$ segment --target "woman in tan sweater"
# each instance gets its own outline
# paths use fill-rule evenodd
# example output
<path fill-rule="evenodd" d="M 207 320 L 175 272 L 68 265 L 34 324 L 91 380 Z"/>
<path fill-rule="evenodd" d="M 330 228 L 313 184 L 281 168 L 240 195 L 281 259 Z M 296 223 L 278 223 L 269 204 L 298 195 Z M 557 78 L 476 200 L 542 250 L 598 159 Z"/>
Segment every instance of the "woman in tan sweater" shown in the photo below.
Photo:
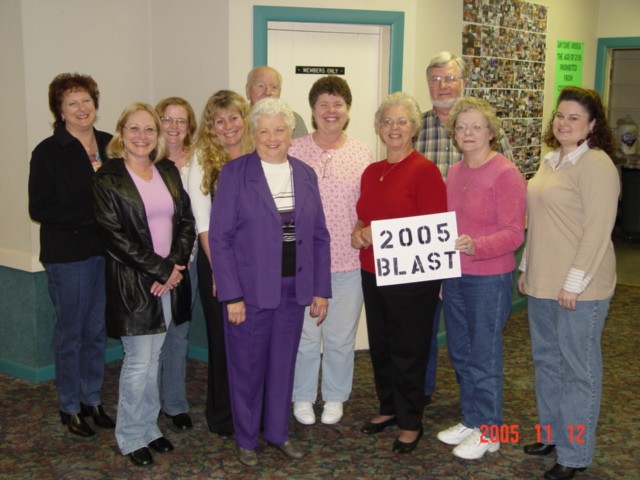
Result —
<path fill-rule="evenodd" d="M 533 358 L 535 366 L 536 396 L 539 425 L 537 442 L 524 447 L 525 454 L 545 455 L 557 450 L 556 464 L 543 477 L 550 480 L 569 479 L 591 464 L 595 447 L 595 438 L 602 387 L 601 335 L 616 281 L 614 252 L 611 237 L 616 215 L 619 186 L 618 175 L 610 156 L 613 152 L 612 133 L 607 123 L 599 96 L 596 92 L 575 87 L 567 87 L 560 93 L 557 110 L 542 140 L 556 149 L 544 158 L 537 173 L 529 182 L 527 194 L 528 225 L 527 248 L 520 267 L 519 290 L 529 295 L 528 306 Z"/>

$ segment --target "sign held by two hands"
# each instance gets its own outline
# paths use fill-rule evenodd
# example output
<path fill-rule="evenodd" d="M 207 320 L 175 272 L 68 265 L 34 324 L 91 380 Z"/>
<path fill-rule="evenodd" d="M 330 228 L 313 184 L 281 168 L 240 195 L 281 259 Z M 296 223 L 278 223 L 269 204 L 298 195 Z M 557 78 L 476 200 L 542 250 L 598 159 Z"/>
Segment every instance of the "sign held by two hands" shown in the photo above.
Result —
<path fill-rule="evenodd" d="M 455 212 L 444 213 L 375 221 L 371 222 L 377 285 L 383 286 L 459 277 L 461 276 L 460 253 L 454 248 L 455 240 L 458 236 Z"/>

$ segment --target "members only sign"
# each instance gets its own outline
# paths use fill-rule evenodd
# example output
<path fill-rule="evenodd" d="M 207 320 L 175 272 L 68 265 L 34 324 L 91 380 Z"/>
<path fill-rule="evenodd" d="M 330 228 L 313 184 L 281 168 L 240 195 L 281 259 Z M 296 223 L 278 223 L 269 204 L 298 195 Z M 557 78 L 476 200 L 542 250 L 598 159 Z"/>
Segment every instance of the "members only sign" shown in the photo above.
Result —
<path fill-rule="evenodd" d="M 454 248 L 455 240 L 458 236 L 456 219 L 454 211 L 445 213 L 375 221 L 371 222 L 377 284 L 379 286 L 401 284 L 457 277 L 461 276 L 460 261 L 460 253 Z"/>

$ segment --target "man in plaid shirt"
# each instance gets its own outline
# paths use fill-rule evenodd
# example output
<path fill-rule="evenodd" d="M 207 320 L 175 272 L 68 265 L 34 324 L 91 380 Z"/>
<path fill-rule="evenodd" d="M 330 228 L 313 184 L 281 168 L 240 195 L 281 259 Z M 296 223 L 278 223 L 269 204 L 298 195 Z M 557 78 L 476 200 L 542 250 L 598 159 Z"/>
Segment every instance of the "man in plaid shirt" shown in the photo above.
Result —
<path fill-rule="evenodd" d="M 426 76 L 433 108 L 422 115 L 422 126 L 416 144 L 416 150 L 436 164 L 445 179 L 450 166 L 461 159 L 461 155 L 455 147 L 452 140 L 448 136 L 445 129 L 446 120 L 451 109 L 456 100 L 463 95 L 468 79 L 468 68 L 464 60 L 451 52 L 441 52 L 432 58 L 426 71 Z M 501 153 L 513 161 L 513 157 L 507 138 L 503 132 L 499 140 Z"/>
<path fill-rule="evenodd" d="M 445 128 L 447 117 L 455 102 L 458 98 L 463 96 L 468 79 L 468 68 L 466 62 L 460 57 L 450 52 L 445 51 L 438 54 L 431 59 L 426 71 L 426 76 L 433 108 L 422 115 L 422 125 L 416 143 L 416 150 L 435 163 L 444 178 L 446 177 L 449 167 L 461 159 L 461 154 L 454 145 L 452 139 L 448 136 Z M 435 316 L 425 382 L 425 404 L 431 404 L 431 394 L 435 391 L 438 347 L 437 342 L 437 336 L 441 315 L 442 305 L 439 301 Z M 513 162 L 513 155 L 507 138 L 502 129 L 499 141 L 499 151 Z"/>

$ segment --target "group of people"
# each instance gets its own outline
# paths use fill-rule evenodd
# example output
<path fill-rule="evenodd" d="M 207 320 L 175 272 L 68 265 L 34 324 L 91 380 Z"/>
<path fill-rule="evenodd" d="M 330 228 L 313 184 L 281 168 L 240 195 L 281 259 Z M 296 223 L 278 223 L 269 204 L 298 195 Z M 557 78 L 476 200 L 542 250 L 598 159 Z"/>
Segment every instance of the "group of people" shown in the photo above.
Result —
<path fill-rule="evenodd" d="M 528 186 L 511 160 L 511 150 L 493 108 L 484 100 L 464 96 L 468 70 L 462 58 L 444 51 L 433 58 L 425 72 L 434 109 L 422 114 L 415 99 L 402 91 L 386 96 L 375 113 L 374 128 L 387 150 L 387 159 L 375 162 L 368 146 L 346 134 L 353 98 L 346 80 L 332 75 L 317 79 L 309 93 L 312 133 L 280 97 L 282 81 L 278 72 L 268 66 L 253 69 L 247 78 L 246 99 L 231 90 L 219 90 L 208 99 L 198 127 L 192 107 L 181 97 L 164 98 L 156 107 L 136 102 L 122 111 L 113 136 L 94 128 L 99 98 L 97 84 L 88 75 L 60 74 L 50 84 L 49 103 L 55 119 L 53 136 L 40 143 L 33 152 L 29 182 L 30 215 L 41 224 L 41 256 L 56 314 L 54 337 L 60 418 L 72 434 L 94 436 L 86 417 L 102 428 L 114 428 L 119 450 L 138 466 L 154 463 L 150 449 L 162 453 L 174 448 L 158 427 L 158 414 L 163 411 L 177 431 L 193 428 L 184 386 L 190 315 L 197 287 L 205 318 L 209 350 L 206 420 L 210 431 L 225 439 L 234 435 L 238 459 L 245 465 L 256 466 L 259 435 L 292 459 L 305 454 L 287 430 L 292 401 L 294 418 L 303 425 L 315 424 L 318 388 L 323 401 L 320 422 L 330 425 L 340 421 L 352 387 L 356 328 L 364 304 L 379 409 L 360 429 L 369 436 L 396 424 L 399 432 L 391 447 L 395 453 L 413 452 L 423 435 L 422 416 L 434 390 L 438 328 L 444 312 L 449 356 L 460 390 L 461 421 L 436 435 L 461 459 L 477 459 L 500 448 L 499 439 L 483 437 L 482 426 L 502 425 L 502 332 L 510 312 L 516 249 L 523 243 L 527 216 L 527 241 L 517 287 L 529 296 L 529 314 L 539 419 L 554 435 L 524 448 L 526 454 L 545 455 L 557 450 L 557 462 L 544 478 L 569 479 L 592 462 L 602 380 L 600 337 L 615 284 L 615 260 L 610 239 L 618 193 L 617 173 L 610 159 L 613 141 L 597 93 L 571 86 L 563 91 L 543 141 L 553 148 Z M 371 221 L 455 211 L 462 277 L 386 286 L 377 286 Z M 104 410 L 101 395 L 106 335 L 121 339 L 124 351 L 115 423 Z M 566 425 L 585 425 L 584 444 L 570 441 Z"/>

